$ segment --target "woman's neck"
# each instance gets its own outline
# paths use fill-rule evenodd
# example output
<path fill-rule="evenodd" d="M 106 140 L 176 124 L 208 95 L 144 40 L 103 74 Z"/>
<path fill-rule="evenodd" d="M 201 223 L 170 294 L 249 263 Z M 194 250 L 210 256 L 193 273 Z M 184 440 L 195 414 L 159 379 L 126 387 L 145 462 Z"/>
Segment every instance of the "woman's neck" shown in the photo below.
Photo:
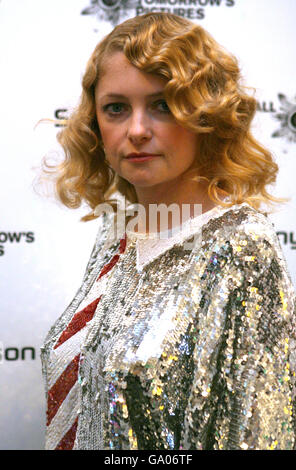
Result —
<path fill-rule="evenodd" d="M 208 184 L 204 181 L 190 181 L 184 186 L 169 184 L 151 188 L 136 188 L 138 203 L 141 207 L 138 213 L 138 218 L 139 224 L 135 225 L 135 231 L 148 233 L 163 231 L 174 227 L 180 225 L 190 218 L 200 215 L 216 206 L 216 204 L 208 197 Z"/>

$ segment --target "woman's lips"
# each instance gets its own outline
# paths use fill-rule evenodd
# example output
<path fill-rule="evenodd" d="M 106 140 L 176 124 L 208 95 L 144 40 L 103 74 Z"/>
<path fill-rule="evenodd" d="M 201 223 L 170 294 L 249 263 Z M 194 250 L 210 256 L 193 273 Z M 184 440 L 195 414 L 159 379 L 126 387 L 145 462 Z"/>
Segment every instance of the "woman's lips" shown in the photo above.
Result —
<path fill-rule="evenodd" d="M 141 162 L 153 159 L 154 158 L 159 156 L 159 154 L 138 153 L 132 153 L 124 157 L 128 160 L 134 162 Z"/>

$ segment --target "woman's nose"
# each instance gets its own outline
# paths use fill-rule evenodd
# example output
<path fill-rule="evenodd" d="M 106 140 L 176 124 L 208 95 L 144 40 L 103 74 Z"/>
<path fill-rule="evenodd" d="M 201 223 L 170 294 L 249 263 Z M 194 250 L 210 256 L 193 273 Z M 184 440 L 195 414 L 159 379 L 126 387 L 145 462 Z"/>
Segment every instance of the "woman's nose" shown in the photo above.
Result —
<path fill-rule="evenodd" d="M 134 143 L 141 143 L 147 140 L 150 140 L 152 136 L 152 124 L 150 119 L 145 112 L 141 111 L 133 112 L 128 123 L 127 135 L 130 141 Z"/>

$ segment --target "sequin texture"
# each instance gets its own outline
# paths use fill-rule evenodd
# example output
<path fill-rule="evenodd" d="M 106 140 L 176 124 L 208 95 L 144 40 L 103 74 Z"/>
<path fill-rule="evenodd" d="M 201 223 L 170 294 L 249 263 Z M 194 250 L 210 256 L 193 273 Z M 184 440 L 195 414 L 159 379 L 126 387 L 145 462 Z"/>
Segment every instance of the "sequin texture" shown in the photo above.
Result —
<path fill-rule="evenodd" d="M 106 215 L 86 270 L 82 285 L 69 307 L 52 327 L 41 350 L 46 392 L 47 397 L 49 369 L 57 369 L 52 351 L 74 317 L 85 297 L 94 287 L 102 272 L 107 273 L 104 288 L 92 319 L 84 326 L 85 335 L 79 346 L 80 357 L 75 405 L 78 411 L 69 422 L 76 429 L 74 449 L 156 449 L 293 449 L 295 440 L 295 294 L 274 228 L 267 218 L 246 204 L 220 210 L 199 227 L 201 235 L 190 251 L 181 241 L 159 254 L 141 269 L 137 269 L 137 243 L 133 240 L 109 240 L 110 215 Z M 64 364 L 56 375 L 60 377 L 68 364 Z"/>

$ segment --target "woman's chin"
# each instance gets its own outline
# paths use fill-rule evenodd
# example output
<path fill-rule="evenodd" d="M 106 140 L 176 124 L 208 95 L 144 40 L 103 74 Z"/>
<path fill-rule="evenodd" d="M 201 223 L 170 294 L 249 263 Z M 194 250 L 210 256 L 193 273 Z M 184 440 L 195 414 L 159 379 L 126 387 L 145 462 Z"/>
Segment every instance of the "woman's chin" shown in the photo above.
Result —
<path fill-rule="evenodd" d="M 133 185 L 135 189 L 140 188 L 147 188 L 155 186 L 157 184 L 159 184 L 159 182 L 155 180 L 156 179 L 152 177 L 150 178 L 125 178 L 129 183 Z"/>

